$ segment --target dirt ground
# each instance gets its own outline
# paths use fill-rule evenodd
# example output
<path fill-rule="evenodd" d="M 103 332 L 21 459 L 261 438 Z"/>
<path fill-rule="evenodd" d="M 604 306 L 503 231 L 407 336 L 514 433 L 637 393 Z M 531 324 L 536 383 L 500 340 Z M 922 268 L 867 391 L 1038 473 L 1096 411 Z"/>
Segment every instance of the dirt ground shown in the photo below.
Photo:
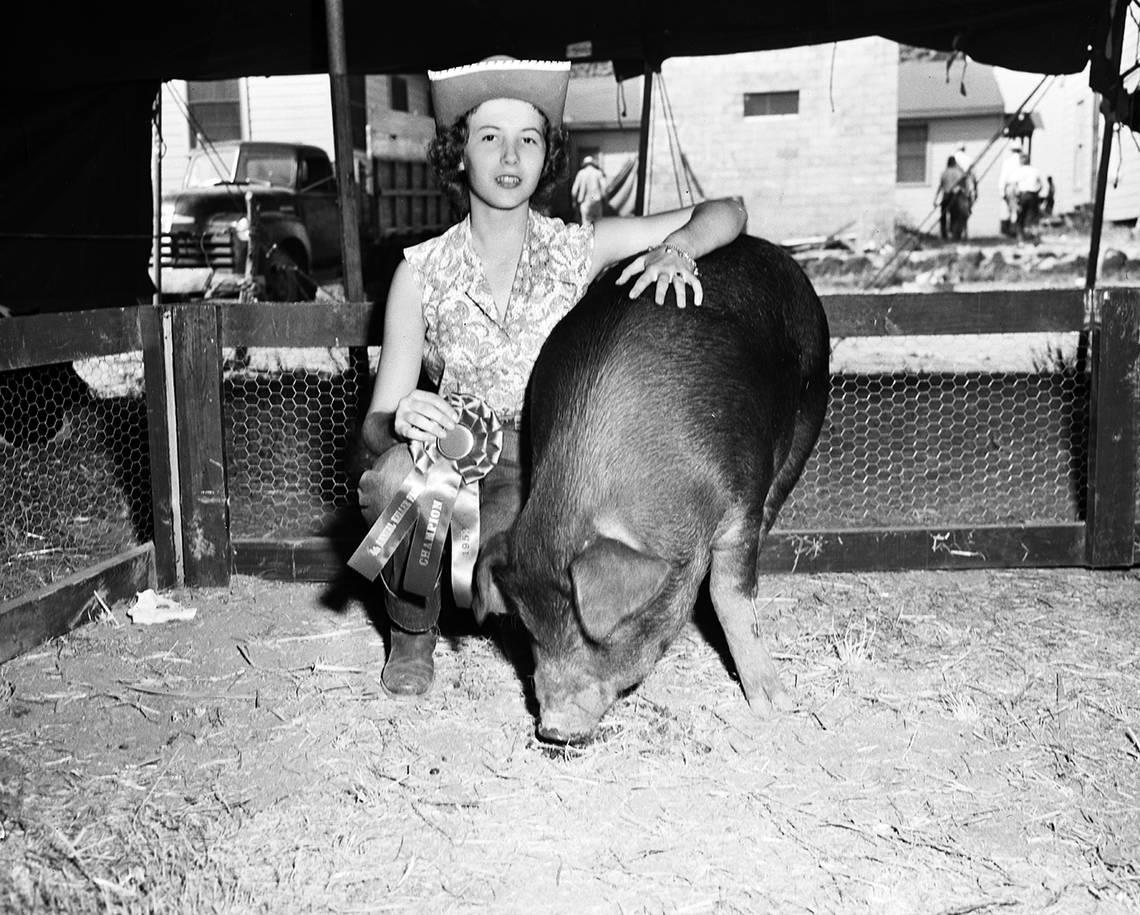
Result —
<path fill-rule="evenodd" d="M 727 664 L 715 622 L 705 607 L 643 685 L 611 709 L 595 742 L 576 749 L 538 742 L 526 651 L 511 625 L 480 631 L 458 623 L 445 628 L 434 689 L 420 702 L 394 701 L 378 688 L 384 643 L 360 600 L 327 585 L 278 583 L 238 577 L 230 587 L 170 593 L 195 619 L 141 627 L 120 605 L 68 635 L 0 667 L 0 909 L 9 912 L 415 912 L 812 913 L 1139 912 L 1140 898 L 1140 572 L 988 571 L 770 576 L 763 581 L 772 648 L 799 707 L 770 722 L 753 718 Z"/>

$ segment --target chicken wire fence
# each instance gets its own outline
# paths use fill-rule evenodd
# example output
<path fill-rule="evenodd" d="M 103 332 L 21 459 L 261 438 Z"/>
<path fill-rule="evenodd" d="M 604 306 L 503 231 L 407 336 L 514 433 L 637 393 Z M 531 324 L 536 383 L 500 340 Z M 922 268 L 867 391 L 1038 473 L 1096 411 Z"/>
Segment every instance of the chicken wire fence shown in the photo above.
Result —
<path fill-rule="evenodd" d="M 355 364 L 348 349 L 251 349 L 228 361 L 222 377 L 231 538 L 292 539 L 335 534 L 339 518 L 357 505 L 349 458 L 359 420 L 360 400 L 369 394 L 370 380 Z M 370 364 L 375 365 L 376 349 Z"/>
<path fill-rule="evenodd" d="M 779 516 L 775 529 L 834 529 L 1074 522 L 1083 518 L 1087 481 L 1089 422 L 1087 376 L 1067 362 L 1043 371 L 834 372 L 829 410 L 815 449 L 801 479 Z"/>
<path fill-rule="evenodd" d="M 142 354 L 135 353 L 0 372 L 0 603 L 37 590 L 133 546 L 150 541 L 153 532 L 146 401 L 142 381 Z"/>
<path fill-rule="evenodd" d="M 777 529 L 798 530 L 1074 521 L 1082 518 L 1089 430 L 1087 377 L 1065 363 L 1031 371 L 838 371 L 833 375 L 829 413 L 813 456 L 777 523 Z M 146 405 L 140 354 L 125 355 L 0 373 L 3 420 L 0 438 L 0 601 L 10 599 L 152 537 Z M 337 535 L 342 518 L 355 518 L 356 504 L 349 455 L 369 381 L 347 349 L 227 350 L 222 382 L 231 537 L 280 540 Z"/>
<path fill-rule="evenodd" d="M 833 374 L 829 414 L 806 472 L 779 517 L 778 529 L 831 529 L 944 524 L 1011 524 L 1076 521 L 1082 514 L 1088 446 L 1088 380 L 1068 363 L 1033 371 L 846 372 Z M 294 367 L 274 372 L 252 365 L 227 372 L 226 409 L 231 528 L 234 537 L 293 538 L 326 533 L 339 512 L 356 508 L 345 457 L 356 425 L 361 381 L 350 365 L 347 350 L 324 350 L 315 361 L 298 351 L 277 350 L 275 357 Z"/>

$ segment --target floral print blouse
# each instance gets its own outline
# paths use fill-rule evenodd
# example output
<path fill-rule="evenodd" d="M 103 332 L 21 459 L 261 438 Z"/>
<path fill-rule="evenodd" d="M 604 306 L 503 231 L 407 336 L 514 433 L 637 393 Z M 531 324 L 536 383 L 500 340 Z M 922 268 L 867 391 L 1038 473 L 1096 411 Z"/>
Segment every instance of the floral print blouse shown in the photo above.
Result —
<path fill-rule="evenodd" d="M 469 217 L 437 237 L 403 250 L 422 291 L 422 303 L 425 332 L 424 369 L 443 395 L 456 391 L 480 396 L 504 422 L 514 421 L 520 413 L 530 373 L 540 348 L 560 318 L 580 299 L 589 284 L 594 240 L 594 226 L 570 224 L 529 211 L 526 238 L 504 316 L 500 319 L 482 263 L 473 249 Z"/>

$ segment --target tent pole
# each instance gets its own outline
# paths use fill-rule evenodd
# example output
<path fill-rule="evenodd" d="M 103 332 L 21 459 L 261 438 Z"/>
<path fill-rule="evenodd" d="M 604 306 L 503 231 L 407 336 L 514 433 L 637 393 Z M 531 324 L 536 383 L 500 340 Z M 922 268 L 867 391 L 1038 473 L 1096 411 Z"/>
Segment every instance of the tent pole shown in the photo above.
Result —
<path fill-rule="evenodd" d="M 164 90 L 164 84 L 160 83 L 153 105 L 152 126 L 152 248 L 151 256 L 154 290 L 151 303 L 156 306 L 161 304 L 161 289 L 162 277 L 161 254 L 162 212 L 162 94 Z"/>
<path fill-rule="evenodd" d="M 652 103 L 653 81 L 653 70 L 652 65 L 647 59 L 644 69 L 642 102 L 638 151 L 638 170 L 634 212 L 636 216 L 645 215 L 646 185 L 648 170 L 649 132 Z"/>
<path fill-rule="evenodd" d="M 1111 18 L 1102 55 L 1095 41 L 1090 59 L 1090 85 L 1099 91 L 1099 107 L 1104 118 L 1092 224 L 1085 285 L 1086 290 L 1094 289 L 1096 284 L 1106 191 L 1111 154 L 1111 146 L 1117 115 L 1114 102 L 1123 88 L 1121 73 L 1124 27 L 1130 3 L 1116 0 L 1108 5 Z M 1106 79 L 1106 85 L 1098 85 L 1098 79 L 1102 74 Z"/>
<path fill-rule="evenodd" d="M 1098 270 L 1099 250 L 1102 230 L 1106 191 L 1111 153 L 1111 147 L 1115 117 L 1111 110 L 1105 110 L 1104 115 L 1104 127 L 1102 136 L 1093 215 L 1090 237 L 1090 244 L 1087 262 L 1085 290 L 1095 289 Z"/>
<path fill-rule="evenodd" d="M 355 163 L 350 116 L 347 59 L 345 40 L 343 0 L 325 0 L 327 34 L 334 134 L 334 146 L 341 231 L 341 245 L 346 299 L 353 302 L 364 302 L 364 295 L 360 241 L 359 200 L 355 175 Z"/>

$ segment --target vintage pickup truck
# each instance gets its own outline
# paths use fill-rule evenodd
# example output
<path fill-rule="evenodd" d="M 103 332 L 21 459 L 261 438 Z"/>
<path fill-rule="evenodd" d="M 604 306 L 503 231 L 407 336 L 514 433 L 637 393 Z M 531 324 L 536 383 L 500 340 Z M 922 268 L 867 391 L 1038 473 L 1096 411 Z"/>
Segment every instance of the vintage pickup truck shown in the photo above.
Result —
<path fill-rule="evenodd" d="M 181 189 L 163 196 L 160 281 L 164 297 L 242 296 L 277 301 L 311 300 L 319 284 L 339 273 L 341 260 L 338 204 L 333 167 L 324 149 L 300 143 L 235 141 L 214 144 L 196 151 L 189 160 Z"/>
<path fill-rule="evenodd" d="M 169 301 L 197 298 L 237 298 L 273 301 L 313 300 L 318 287 L 341 279 L 340 216 L 333 165 L 323 148 L 303 143 L 229 140 L 196 150 L 189 159 L 181 189 L 163 196 L 160 282 L 163 298 Z M 371 159 L 360 187 L 360 233 L 366 277 L 372 264 L 373 281 L 384 287 L 403 246 L 440 232 L 457 218 L 442 191 L 435 185 L 427 162 L 376 158 Z"/>

